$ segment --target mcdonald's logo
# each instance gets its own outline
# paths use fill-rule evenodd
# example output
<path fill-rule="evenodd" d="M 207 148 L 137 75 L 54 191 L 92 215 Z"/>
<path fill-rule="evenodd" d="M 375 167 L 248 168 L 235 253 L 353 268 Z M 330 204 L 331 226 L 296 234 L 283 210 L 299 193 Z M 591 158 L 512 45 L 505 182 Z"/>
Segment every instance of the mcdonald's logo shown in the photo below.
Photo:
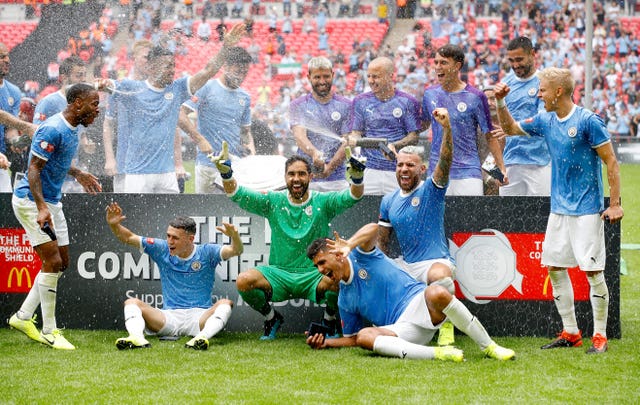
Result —
<path fill-rule="evenodd" d="M 19 269 L 18 267 L 13 267 L 10 272 L 8 277 L 7 284 L 7 288 L 11 290 L 13 277 L 15 274 L 16 287 L 22 287 L 23 278 L 26 274 L 27 286 L 29 289 L 32 287 L 32 283 L 31 276 L 27 268 L 23 267 Z"/>

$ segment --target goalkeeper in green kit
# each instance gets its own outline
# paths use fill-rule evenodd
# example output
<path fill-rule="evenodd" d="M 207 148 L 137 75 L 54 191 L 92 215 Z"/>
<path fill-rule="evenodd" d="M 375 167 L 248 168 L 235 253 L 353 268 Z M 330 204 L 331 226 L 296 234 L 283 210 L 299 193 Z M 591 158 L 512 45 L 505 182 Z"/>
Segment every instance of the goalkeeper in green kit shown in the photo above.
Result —
<path fill-rule="evenodd" d="M 329 224 L 332 219 L 357 203 L 363 195 L 364 158 L 353 158 L 349 148 L 345 149 L 347 164 L 346 175 L 351 187 L 340 192 L 319 192 L 307 189 L 312 177 L 310 163 L 303 157 L 294 155 L 285 162 L 285 172 L 286 190 L 263 193 L 238 185 L 233 178 L 233 172 L 228 156 L 228 146 L 224 141 L 222 151 L 218 156 L 209 156 L 222 175 L 224 192 L 243 209 L 268 219 L 271 230 L 271 241 L 268 265 L 252 268 L 239 274 L 236 283 L 239 294 L 246 303 L 265 317 L 263 340 L 273 340 L 284 320 L 281 314 L 274 310 L 269 302 L 281 302 L 289 299 L 302 298 L 317 303 L 326 303 L 323 324 L 331 329 L 330 335 L 338 335 L 339 327 L 336 317 L 338 292 L 329 279 L 318 272 L 306 255 L 306 248 L 313 240 L 331 236 Z"/>

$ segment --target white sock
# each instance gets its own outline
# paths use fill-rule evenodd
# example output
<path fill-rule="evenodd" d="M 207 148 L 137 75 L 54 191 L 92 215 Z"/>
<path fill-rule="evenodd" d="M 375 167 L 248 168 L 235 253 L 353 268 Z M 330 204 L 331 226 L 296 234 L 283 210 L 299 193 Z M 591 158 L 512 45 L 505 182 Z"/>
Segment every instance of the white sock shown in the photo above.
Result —
<path fill-rule="evenodd" d="M 269 313 L 265 316 L 265 320 L 269 321 L 270 320 L 275 316 L 275 310 L 271 306 Z"/>
<path fill-rule="evenodd" d="M 332 321 L 336 320 L 336 315 L 330 315 L 325 309 L 323 316 L 324 320 L 328 321 Z"/>
<path fill-rule="evenodd" d="M 204 328 L 200 331 L 199 336 L 203 336 L 208 339 L 214 336 L 223 329 L 227 322 L 231 314 L 232 310 L 231 306 L 227 304 L 220 304 L 216 309 L 213 314 L 209 317 L 205 323 Z"/>
<path fill-rule="evenodd" d="M 406 359 L 435 359 L 435 352 L 434 347 L 425 346 L 412 343 L 409 342 L 394 336 L 377 336 L 374 342 L 373 351 L 378 354 L 389 357 L 394 357 Z"/>
<path fill-rule="evenodd" d="M 125 305 L 124 310 L 125 326 L 130 336 L 139 337 L 144 337 L 145 320 L 143 318 L 141 309 L 137 305 L 133 304 Z"/>
<path fill-rule="evenodd" d="M 57 328 L 55 315 L 57 292 L 57 286 L 59 277 L 62 273 L 47 273 L 41 272 L 38 278 L 38 287 L 40 298 L 43 321 L 42 333 L 46 334 L 50 334 Z"/>
<path fill-rule="evenodd" d="M 455 288 L 453 280 L 451 277 L 445 277 L 443 278 L 435 281 L 430 284 L 431 285 L 439 285 L 445 288 L 452 295 L 456 294 L 455 293 Z"/>
<path fill-rule="evenodd" d="M 575 312 L 574 299 L 574 293 L 570 278 L 567 270 L 548 271 L 553 289 L 553 296 L 555 304 L 562 321 L 564 330 L 568 333 L 575 334 L 579 333 Z"/>
<path fill-rule="evenodd" d="M 43 272 L 42 273 L 42 269 L 37 275 L 33 282 L 32 286 L 20 309 L 17 313 L 17 317 L 23 320 L 27 320 L 32 318 L 37 308 L 40 304 L 40 300 L 39 283 L 40 276 Z"/>
<path fill-rule="evenodd" d="M 479 345 L 482 350 L 486 349 L 493 341 L 488 334 L 480 322 L 456 297 L 452 297 L 451 301 L 447 307 L 443 309 L 443 312 L 447 317 L 456 327 L 467 335 Z"/>
<path fill-rule="evenodd" d="M 606 338 L 606 331 L 608 315 L 609 293 L 603 272 L 599 272 L 594 276 L 588 275 L 587 279 L 588 279 L 590 286 L 590 300 L 592 307 L 594 323 L 594 334 L 599 333 Z"/>

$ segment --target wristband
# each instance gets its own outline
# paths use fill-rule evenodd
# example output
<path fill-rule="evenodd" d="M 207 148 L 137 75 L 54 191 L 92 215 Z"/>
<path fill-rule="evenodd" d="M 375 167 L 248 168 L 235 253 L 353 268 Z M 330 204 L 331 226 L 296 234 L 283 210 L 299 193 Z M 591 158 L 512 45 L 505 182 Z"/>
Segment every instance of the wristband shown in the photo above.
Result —
<path fill-rule="evenodd" d="M 356 178 L 350 177 L 349 180 L 350 183 L 354 185 L 358 185 L 362 184 L 364 177 Z"/>
<path fill-rule="evenodd" d="M 506 103 L 505 103 L 504 99 L 496 99 L 496 104 L 497 108 L 504 108 L 506 107 Z"/>
<path fill-rule="evenodd" d="M 228 172 L 224 173 L 220 173 L 223 180 L 231 180 L 233 175 L 233 171 L 231 168 Z"/>

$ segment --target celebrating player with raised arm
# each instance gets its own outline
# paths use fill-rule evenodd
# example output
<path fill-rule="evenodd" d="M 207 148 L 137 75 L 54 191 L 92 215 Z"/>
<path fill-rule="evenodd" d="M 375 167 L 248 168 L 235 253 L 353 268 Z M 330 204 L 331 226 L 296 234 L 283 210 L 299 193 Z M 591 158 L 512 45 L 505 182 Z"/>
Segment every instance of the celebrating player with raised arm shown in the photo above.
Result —
<path fill-rule="evenodd" d="M 512 118 L 504 99 L 511 89 L 504 83 L 497 84 L 495 90 L 499 117 L 503 132 L 508 135 L 544 136 L 549 149 L 552 165 L 551 192 L 551 210 L 542 247 L 542 264 L 547 266 L 553 289 L 554 301 L 562 320 L 563 330 L 556 339 L 541 349 L 582 346 L 582 337 L 576 321 L 573 289 L 567 268 L 577 265 L 585 272 L 589 283 L 594 326 L 592 344 L 587 353 L 603 353 L 608 347 L 606 332 L 609 298 L 608 288 L 604 276 L 605 259 L 604 221 L 614 223 L 622 219 L 624 213 L 621 206 L 619 166 L 606 128 L 599 116 L 574 104 L 572 98 L 575 82 L 569 70 L 552 67 L 539 72 L 540 82 L 538 96 L 544 103 L 545 111 L 517 122 Z M 605 162 L 610 190 L 610 205 L 605 209 L 601 166 L 601 162 Z"/>
<path fill-rule="evenodd" d="M 357 203 L 363 195 L 364 163 L 351 155 L 350 147 L 345 149 L 347 160 L 347 177 L 352 186 L 342 191 L 319 192 L 308 189 L 312 176 L 310 162 L 300 155 L 291 156 L 285 163 L 286 190 L 261 193 L 237 184 L 233 176 L 226 143 L 223 143 L 223 151 L 212 159 L 222 176 L 224 189 L 228 196 L 242 208 L 267 219 L 271 229 L 271 242 L 268 265 L 257 266 L 241 273 L 235 283 L 240 295 L 252 308 L 265 316 L 263 341 L 275 339 L 277 332 L 284 320 L 281 314 L 273 309 L 270 302 L 280 302 L 293 298 L 303 298 L 318 303 L 326 303 L 323 322 L 331 328 L 334 335 L 338 332 L 337 317 L 337 292 L 330 280 L 318 273 L 304 253 L 307 245 L 316 238 L 330 236 L 329 224 L 332 219 Z"/>
<path fill-rule="evenodd" d="M 159 336 L 194 336 L 184 345 L 188 348 L 205 351 L 209 346 L 209 339 L 223 329 L 231 314 L 233 302 L 227 299 L 221 299 L 212 304 L 212 295 L 215 278 L 215 268 L 222 261 L 241 254 L 243 250 L 243 245 L 237 230 L 233 225 L 226 223 L 215 228 L 231 239 L 231 244 L 223 246 L 211 243 L 201 245 L 193 243 L 197 225 L 191 217 L 178 217 L 169 222 L 166 234 L 166 240 L 155 238 L 143 238 L 122 225 L 122 221 L 126 218 L 120 206 L 114 202 L 106 208 L 106 220 L 111 230 L 121 242 L 135 247 L 148 254 L 159 267 L 164 305 L 162 310 L 153 307 L 136 298 L 128 298 L 124 304 L 125 325 L 130 336 L 116 340 L 116 347 L 121 350 L 148 347 L 149 343 L 144 336 L 144 329 L 150 330 Z"/>

